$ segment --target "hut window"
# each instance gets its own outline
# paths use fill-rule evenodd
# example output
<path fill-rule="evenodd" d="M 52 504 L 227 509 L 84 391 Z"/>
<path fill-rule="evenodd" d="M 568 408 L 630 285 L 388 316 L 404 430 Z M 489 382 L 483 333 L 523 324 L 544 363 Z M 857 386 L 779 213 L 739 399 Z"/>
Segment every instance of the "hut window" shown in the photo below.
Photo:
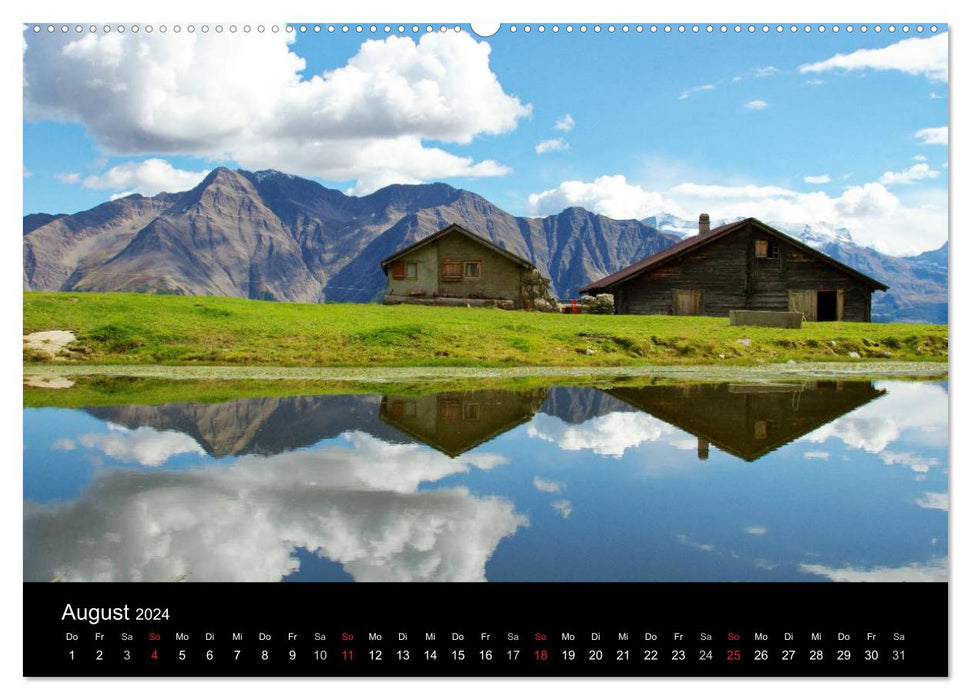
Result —
<path fill-rule="evenodd" d="M 463 406 L 463 418 L 467 421 L 478 421 L 480 418 L 480 405 L 477 403 L 465 403 Z"/>
<path fill-rule="evenodd" d="M 762 259 L 773 260 L 778 259 L 779 255 L 778 245 L 775 241 L 762 239 L 755 240 L 755 257 L 758 259 Z"/>
<path fill-rule="evenodd" d="M 405 279 L 406 275 L 406 267 L 404 263 L 399 262 L 393 264 L 392 275 L 395 280 Z"/>
<path fill-rule="evenodd" d="M 406 279 L 417 279 L 418 273 L 418 267 L 417 263 L 406 263 Z"/>
<path fill-rule="evenodd" d="M 446 282 L 452 282 L 461 281 L 462 277 L 462 262 L 456 261 L 444 260 L 441 267 L 442 273 L 442 280 Z"/>
<path fill-rule="evenodd" d="M 478 261 L 466 261 L 464 264 L 464 277 L 469 278 L 477 278 L 481 277 L 481 263 Z"/>
<path fill-rule="evenodd" d="M 790 261 L 795 262 L 809 262 L 810 258 L 807 254 L 801 251 L 793 251 L 789 257 Z"/>

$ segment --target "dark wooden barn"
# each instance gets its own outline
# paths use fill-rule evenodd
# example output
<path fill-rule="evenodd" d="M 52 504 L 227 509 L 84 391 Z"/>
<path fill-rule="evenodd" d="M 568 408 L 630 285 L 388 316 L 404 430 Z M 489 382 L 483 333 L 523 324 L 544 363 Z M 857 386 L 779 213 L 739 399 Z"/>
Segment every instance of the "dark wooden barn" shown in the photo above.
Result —
<path fill-rule="evenodd" d="M 818 381 L 795 384 L 740 384 L 651 386 L 640 388 L 619 388 L 606 390 L 610 395 L 697 437 L 699 458 L 707 460 L 709 444 L 726 452 L 747 461 L 753 461 L 821 427 L 885 394 L 885 390 L 874 387 L 871 382 Z"/>
<path fill-rule="evenodd" d="M 876 290 L 887 291 L 886 285 L 753 218 L 749 218 L 709 230 L 709 216 L 703 213 L 699 219 L 699 233 L 621 270 L 581 288 L 582 293 L 609 293 L 614 295 L 616 314 L 696 315 L 727 317 L 730 310 L 801 311 L 807 321 L 871 321 L 871 294 Z"/>

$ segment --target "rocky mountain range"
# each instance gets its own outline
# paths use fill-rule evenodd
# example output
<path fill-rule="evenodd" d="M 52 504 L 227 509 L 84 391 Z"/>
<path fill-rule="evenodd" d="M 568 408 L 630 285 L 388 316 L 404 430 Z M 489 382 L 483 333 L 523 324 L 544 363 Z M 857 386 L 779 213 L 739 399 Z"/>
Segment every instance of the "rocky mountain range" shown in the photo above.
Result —
<path fill-rule="evenodd" d="M 554 295 L 573 297 L 579 287 L 667 247 L 691 231 L 691 223 L 668 214 L 642 221 L 616 220 L 576 207 L 542 218 L 515 217 L 475 193 L 441 184 L 389 186 L 363 197 L 350 196 L 305 179 L 274 171 L 254 172 L 217 168 L 189 192 L 118 198 L 73 215 L 36 213 L 23 217 L 24 290 L 115 291 L 221 296 L 313 302 L 332 301 L 369 302 L 379 298 L 385 283 L 378 263 L 390 253 L 455 222 L 530 260 L 551 280 Z M 947 322 L 947 249 L 911 258 L 894 258 L 855 244 L 849 234 L 820 236 L 820 225 L 776 224 L 781 229 L 891 285 L 889 294 L 875 296 L 874 319 Z"/>

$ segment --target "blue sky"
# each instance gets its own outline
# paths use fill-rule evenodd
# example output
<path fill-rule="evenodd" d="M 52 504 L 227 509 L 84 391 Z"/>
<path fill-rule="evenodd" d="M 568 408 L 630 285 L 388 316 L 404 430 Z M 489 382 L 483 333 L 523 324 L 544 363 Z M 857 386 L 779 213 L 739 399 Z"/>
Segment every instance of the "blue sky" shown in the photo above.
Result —
<path fill-rule="evenodd" d="M 889 25 L 805 31 L 776 28 L 720 32 L 720 27 L 651 32 L 651 26 L 594 30 L 595 25 L 544 25 L 505 25 L 491 38 L 476 37 L 463 24 L 461 32 L 390 31 L 330 32 L 296 24 L 294 34 L 208 32 L 126 33 L 25 33 L 24 212 L 77 212 L 121 194 L 187 190 L 213 167 L 277 168 L 351 193 L 365 194 L 389 183 L 442 181 L 477 192 L 516 215 L 547 215 L 576 204 L 616 218 L 640 218 L 664 212 L 692 219 L 705 210 L 716 220 L 749 215 L 772 221 L 827 222 L 848 228 L 859 242 L 896 254 L 937 248 L 947 240 L 947 25 Z"/>

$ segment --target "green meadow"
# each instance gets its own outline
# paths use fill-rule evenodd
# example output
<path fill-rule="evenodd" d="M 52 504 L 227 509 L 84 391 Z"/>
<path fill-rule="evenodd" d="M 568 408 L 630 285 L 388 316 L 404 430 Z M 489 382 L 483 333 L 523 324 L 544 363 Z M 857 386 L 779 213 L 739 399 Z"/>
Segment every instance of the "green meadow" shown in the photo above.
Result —
<path fill-rule="evenodd" d="M 74 364 L 317 367 L 606 367 L 719 364 L 743 366 L 790 362 L 946 362 L 948 358 L 948 327 L 941 325 L 840 323 L 806 323 L 801 330 L 729 326 L 728 319 L 700 317 L 572 315 L 486 309 L 351 304 L 306 304 L 222 298 L 116 293 L 56 293 L 25 292 L 23 334 L 47 330 L 71 330 L 78 339 L 56 360 L 25 348 L 25 364 Z"/>

